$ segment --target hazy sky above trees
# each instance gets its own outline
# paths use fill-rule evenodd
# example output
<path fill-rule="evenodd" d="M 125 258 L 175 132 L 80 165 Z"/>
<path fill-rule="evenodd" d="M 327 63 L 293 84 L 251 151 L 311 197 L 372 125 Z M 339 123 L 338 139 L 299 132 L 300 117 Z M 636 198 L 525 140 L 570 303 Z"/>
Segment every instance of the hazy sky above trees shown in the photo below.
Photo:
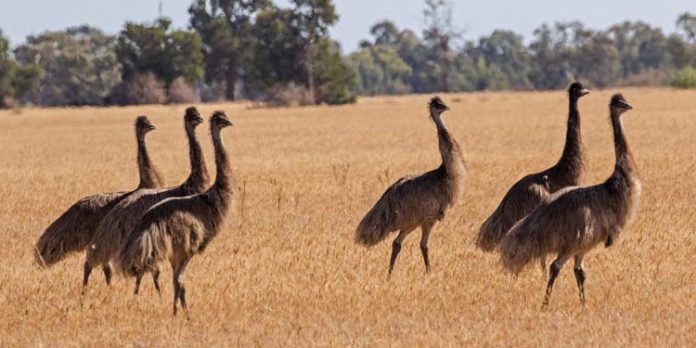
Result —
<path fill-rule="evenodd" d="M 659 27 L 669 33 L 675 31 L 674 23 L 679 13 L 696 11 L 696 0 L 635 1 L 631 0 L 585 0 L 573 1 L 539 0 L 524 1 L 498 0 L 472 1 L 453 0 L 455 25 L 465 31 L 464 39 L 474 39 L 498 29 L 509 29 L 524 35 L 525 39 L 529 39 L 534 29 L 543 23 L 567 20 L 579 20 L 590 28 L 605 29 L 609 26 L 624 20 L 642 20 Z M 0 28 L 15 47 L 28 35 L 83 24 L 90 24 L 101 28 L 108 33 L 116 33 L 121 30 L 125 21 L 150 21 L 157 17 L 160 0 L 71 0 L 67 1 L 45 0 L 0 0 Z M 338 23 L 331 30 L 332 37 L 340 42 L 346 51 L 356 50 L 359 40 L 369 37 L 368 28 L 380 19 L 391 19 L 401 28 L 409 28 L 420 34 L 423 28 L 424 0 L 334 0 L 340 17 Z M 187 27 L 189 16 L 187 11 L 192 0 L 163 0 L 163 15 L 173 19 L 173 27 Z M 276 0 L 278 6 L 284 6 L 288 1 Z"/>

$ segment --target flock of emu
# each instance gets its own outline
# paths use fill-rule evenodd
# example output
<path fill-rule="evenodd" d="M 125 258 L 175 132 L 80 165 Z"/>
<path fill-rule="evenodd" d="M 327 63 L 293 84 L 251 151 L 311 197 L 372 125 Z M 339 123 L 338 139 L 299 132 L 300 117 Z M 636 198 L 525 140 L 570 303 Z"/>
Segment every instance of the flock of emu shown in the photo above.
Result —
<path fill-rule="evenodd" d="M 72 252 L 85 250 L 83 292 L 93 268 L 100 265 L 109 285 L 112 277 L 112 262 L 124 275 L 136 277 L 134 294 L 138 293 L 142 277 L 147 272 L 151 273 L 156 290 L 160 292 L 159 276 L 161 263 L 169 261 L 173 272 L 174 298 L 173 311 L 176 315 L 178 302 L 187 313 L 185 290 L 181 277 L 190 259 L 203 250 L 219 231 L 231 204 L 234 187 L 228 157 L 222 141 L 221 129 L 232 124 L 223 112 L 217 110 L 209 119 L 215 155 L 216 181 L 208 188 L 208 170 L 194 129 L 204 121 L 195 107 L 185 110 L 184 123 L 189 146 L 191 168 L 189 177 L 178 187 L 162 188 L 162 179 L 149 157 L 144 136 L 155 128 L 145 116 L 139 116 L 135 123 L 140 183 L 133 191 L 97 194 L 80 199 L 46 229 L 35 246 L 37 262 L 45 267 L 55 264 Z M 568 88 L 569 108 L 566 141 L 560 160 L 549 169 L 523 177 L 510 188 L 497 208 L 481 226 L 475 244 L 484 251 L 498 251 L 503 267 L 517 275 L 528 263 L 538 259 L 545 271 L 546 254 L 556 254 L 556 259 L 551 263 L 543 306 L 548 304 L 554 282 L 564 264 L 572 257 L 581 302 L 585 304 L 583 258 L 586 253 L 601 242 L 610 247 L 633 214 L 640 194 L 640 186 L 633 158 L 624 135 L 620 116 L 632 108 L 620 93 L 612 97 L 609 106 L 616 156 L 615 172 L 604 182 L 593 186 L 577 186 L 583 171 L 583 158 L 578 100 L 589 92 L 577 81 Z M 393 232 L 399 232 L 393 242 L 388 272 L 390 277 L 405 237 L 420 226 L 422 233 L 420 246 L 426 270 L 430 272 L 427 240 L 433 228 L 460 196 L 466 169 L 459 146 L 445 126 L 441 115 L 449 109 L 439 97 L 433 97 L 429 104 L 430 117 L 436 126 L 442 163 L 438 168 L 418 176 L 406 176 L 391 185 L 363 218 L 356 229 L 356 242 L 368 246 L 375 245 Z"/>

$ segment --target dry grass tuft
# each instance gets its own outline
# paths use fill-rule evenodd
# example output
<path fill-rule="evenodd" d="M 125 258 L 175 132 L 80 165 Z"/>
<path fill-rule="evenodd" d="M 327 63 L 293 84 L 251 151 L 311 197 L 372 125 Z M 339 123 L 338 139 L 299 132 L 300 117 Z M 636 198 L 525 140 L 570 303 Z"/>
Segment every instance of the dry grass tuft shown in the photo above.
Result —
<path fill-rule="evenodd" d="M 137 114 L 148 114 L 159 129 L 149 136 L 150 153 L 171 185 L 182 181 L 188 173 L 186 141 L 181 132 L 181 107 L 151 106 L 120 108 L 27 109 L 18 118 L 10 111 L 0 112 L 0 192 L 2 196 L 0 248 L 0 346 L 130 345 L 307 346 L 417 345 L 422 346 L 516 345 L 696 346 L 696 277 L 695 204 L 696 98 L 692 91 L 628 87 L 622 91 L 636 108 L 623 119 L 639 168 L 644 190 L 637 217 L 611 249 L 598 248 L 586 257 L 588 305 L 581 309 L 571 268 L 565 268 L 558 279 L 552 303 L 546 311 L 539 310 L 546 281 L 536 267 L 521 274 L 517 281 L 503 272 L 495 257 L 474 248 L 476 230 L 510 185 L 524 174 L 546 168 L 559 157 L 564 138 L 567 103 L 563 92 L 481 93 L 443 96 L 444 101 L 458 99 L 444 119 L 463 149 L 469 172 L 462 200 L 431 235 L 432 275 L 424 277 L 417 235 L 408 237 L 391 281 L 386 280 L 390 242 L 368 250 L 353 243 L 354 226 L 391 181 L 405 174 L 422 172 L 439 164 L 436 133 L 426 113 L 427 96 L 366 98 L 354 106 L 265 109 L 249 109 L 240 104 L 201 105 L 202 115 L 223 108 L 236 124 L 225 137 L 240 188 L 239 211 L 201 257 L 194 259 L 185 273 L 192 321 L 171 317 L 171 273 L 163 273 L 163 298 L 156 296 L 151 282 L 144 281 L 140 297 L 132 297 L 132 280 L 117 279 L 110 289 L 97 280 L 85 296 L 80 296 L 82 257 L 73 257 L 45 272 L 34 265 L 32 247 L 41 231 L 77 198 L 97 192 L 110 192 L 136 185 L 131 119 Z M 595 91 L 582 101 L 583 137 L 589 159 L 584 183 L 595 183 L 611 174 L 614 156 L 606 105 L 612 91 Z M 201 138 L 207 157 L 212 158 L 211 140 Z"/>

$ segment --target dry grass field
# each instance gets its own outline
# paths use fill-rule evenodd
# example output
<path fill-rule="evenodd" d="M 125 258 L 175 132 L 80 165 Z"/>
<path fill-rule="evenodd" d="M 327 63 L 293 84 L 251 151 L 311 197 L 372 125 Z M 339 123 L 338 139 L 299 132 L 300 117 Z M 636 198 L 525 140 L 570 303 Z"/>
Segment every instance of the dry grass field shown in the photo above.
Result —
<path fill-rule="evenodd" d="M 204 254 L 194 257 L 185 275 L 191 320 L 172 316 L 171 272 L 165 264 L 162 298 L 158 297 L 148 276 L 138 297 L 132 295 L 133 280 L 120 277 L 108 288 L 100 271 L 94 271 L 87 294 L 80 296 L 83 254 L 75 254 L 47 271 L 34 265 L 32 246 L 45 227 L 75 201 L 88 194 L 131 189 L 137 185 L 133 120 L 137 114 L 148 114 L 158 129 L 147 136 L 151 154 L 169 185 L 176 185 L 188 175 L 188 157 L 182 122 L 184 106 L 152 106 L 121 108 L 34 109 L 0 112 L 0 225 L 0 346 L 286 346 L 556 346 L 696 346 L 696 92 L 665 89 L 626 89 L 622 92 L 635 109 L 623 116 L 627 136 L 637 161 L 644 189 L 636 218 L 611 248 L 598 247 L 586 257 L 588 304 L 581 308 L 570 263 L 561 271 L 549 308 L 540 310 L 546 280 L 535 264 L 515 279 L 503 271 L 496 256 L 474 248 L 475 232 L 509 187 L 524 174 L 551 166 L 559 157 L 564 139 L 567 110 L 565 91 L 442 95 L 452 110 L 443 117 L 464 151 L 468 172 L 463 196 L 429 238 L 433 273 L 425 276 L 416 232 L 408 237 L 390 282 L 386 278 L 391 239 L 368 250 L 353 243 L 354 227 L 386 187 L 400 176 L 429 170 L 440 164 L 435 129 L 426 112 L 427 95 L 363 98 L 355 106 L 255 109 L 243 104 L 200 105 L 205 118 L 215 109 L 224 109 L 236 125 L 223 131 L 238 183 L 237 210 Z M 614 156 L 607 104 L 612 91 L 594 91 L 580 102 L 583 138 L 588 159 L 584 185 L 600 182 L 612 172 Z M 207 122 L 198 130 L 210 171 L 215 170 Z"/>

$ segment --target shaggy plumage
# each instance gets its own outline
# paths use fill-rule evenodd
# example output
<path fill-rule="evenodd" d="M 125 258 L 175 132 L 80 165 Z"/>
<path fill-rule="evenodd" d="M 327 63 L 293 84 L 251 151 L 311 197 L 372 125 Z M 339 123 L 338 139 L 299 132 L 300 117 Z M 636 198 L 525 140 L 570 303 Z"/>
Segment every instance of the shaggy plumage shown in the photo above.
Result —
<path fill-rule="evenodd" d="M 185 130 L 188 139 L 191 170 L 188 179 L 177 187 L 166 189 L 145 189 L 137 190 L 121 201 L 105 216 L 98 226 L 90 245 L 87 249 L 87 255 L 85 263 L 83 285 L 87 284 L 90 272 L 94 267 L 107 265 L 118 253 L 125 237 L 148 209 L 156 203 L 167 198 L 186 196 L 202 192 L 208 184 L 208 174 L 201 148 L 195 134 L 195 127 L 204 121 L 194 106 L 185 110 L 184 121 Z M 158 273 L 153 273 L 156 288 L 159 293 Z"/>
<path fill-rule="evenodd" d="M 50 266 L 58 262 L 71 253 L 84 250 L 91 239 L 99 223 L 112 208 L 130 192 L 121 192 L 96 194 L 82 198 L 74 204 L 57 219 L 47 227 L 35 245 L 35 253 L 37 264 L 44 266 Z M 140 181 L 138 188 L 154 188 L 162 185 L 162 179 L 156 168 L 150 160 L 145 143 L 145 134 L 156 128 L 145 116 L 138 116 L 135 122 L 135 131 L 137 142 L 137 159 Z"/>
<path fill-rule="evenodd" d="M 177 300 L 181 303 L 182 308 L 187 312 L 184 286 L 181 277 L 188 263 L 193 256 L 202 252 L 220 230 L 232 202 L 233 184 L 229 160 L 220 133 L 221 129 L 232 124 L 223 112 L 217 110 L 210 119 L 211 132 L 215 151 L 216 173 L 215 182 L 206 192 L 196 195 L 166 199 L 149 209 L 129 234 L 125 245 L 118 258 L 118 266 L 125 274 L 141 278 L 144 272 L 157 272 L 159 262 L 169 261 L 173 271 L 174 295 L 173 311 L 177 313 Z"/>
<path fill-rule="evenodd" d="M 465 167 L 460 148 L 446 128 L 441 118 L 441 114 L 449 109 L 440 98 L 434 97 L 429 104 L 430 115 L 436 126 L 437 130 L 442 163 L 438 168 L 418 176 L 406 176 L 391 185 L 364 217 L 356 229 L 356 239 L 357 243 L 368 246 L 374 245 L 386 238 L 389 233 L 399 230 L 399 234 L 393 243 L 389 269 L 389 275 L 392 272 L 396 258 L 400 251 L 402 242 L 408 234 L 418 227 L 422 229 L 421 248 L 427 273 L 431 270 L 428 255 L 428 237 L 435 223 L 443 219 L 448 208 L 454 205 L 460 194 L 463 179 L 465 175 Z"/>
<path fill-rule="evenodd" d="M 554 281 L 563 265 L 572 257 L 575 262 L 574 270 L 580 293 L 581 302 L 585 302 L 584 289 L 585 274 L 582 266 L 583 256 L 600 242 L 604 242 L 608 248 L 613 243 L 632 216 L 637 205 L 641 188 L 632 154 L 625 139 L 620 114 L 632 108 L 619 93 L 612 97 L 610 105 L 611 122 L 613 127 L 616 157 L 614 173 L 602 184 L 586 187 L 569 187 L 558 192 L 546 199 L 528 215 L 512 227 L 501 242 L 501 260 L 505 268 L 517 275 L 534 258 L 543 258 L 547 254 L 556 253 L 557 257 L 550 267 L 546 296 L 544 300 L 545 306 L 548 301 Z"/>
<path fill-rule="evenodd" d="M 590 92 L 578 82 L 574 82 L 568 89 L 569 105 L 566 140 L 561 158 L 555 165 L 541 172 L 527 175 L 514 184 L 505 195 L 497 208 L 485 221 L 480 228 L 475 245 L 485 251 L 492 251 L 499 246 L 500 241 L 505 233 L 518 221 L 527 214 L 549 195 L 565 187 L 578 185 L 583 169 L 583 156 L 580 125 L 580 115 L 577 107 L 578 99 Z"/>

